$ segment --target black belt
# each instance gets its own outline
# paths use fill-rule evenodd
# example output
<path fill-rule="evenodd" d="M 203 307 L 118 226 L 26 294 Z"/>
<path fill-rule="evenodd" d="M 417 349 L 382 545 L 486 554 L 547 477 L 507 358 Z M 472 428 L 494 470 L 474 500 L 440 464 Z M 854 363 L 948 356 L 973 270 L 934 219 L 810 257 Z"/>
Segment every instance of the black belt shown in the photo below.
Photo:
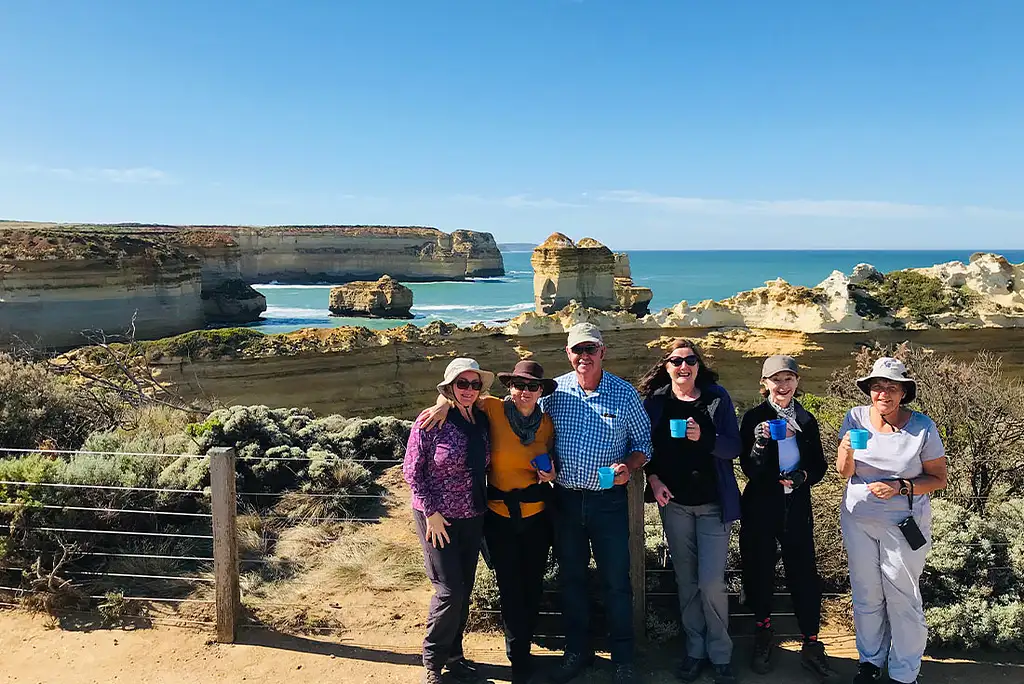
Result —
<path fill-rule="evenodd" d="M 487 488 L 487 496 L 489 501 L 500 501 L 505 503 L 508 509 L 510 517 L 514 522 L 522 520 L 521 504 L 547 502 L 553 493 L 552 487 L 544 483 L 537 483 L 527 487 L 507 491 L 501 490 L 490 484 Z"/>

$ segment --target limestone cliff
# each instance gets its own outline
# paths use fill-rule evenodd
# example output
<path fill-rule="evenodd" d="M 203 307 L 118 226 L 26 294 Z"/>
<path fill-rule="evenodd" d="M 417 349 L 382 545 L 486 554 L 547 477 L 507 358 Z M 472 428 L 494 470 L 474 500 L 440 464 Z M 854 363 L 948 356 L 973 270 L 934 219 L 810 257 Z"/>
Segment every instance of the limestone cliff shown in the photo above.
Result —
<path fill-rule="evenodd" d="M 67 348 L 87 343 L 86 330 L 117 337 L 131 330 L 139 340 L 157 338 L 205 326 L 205 319 L 200 294 L 202 287 L 200 265 L 195 258 L 165 243 L 140 239 L 129 235 L 51 231 L 45 234 L 9 228 L 0 233 L 0 343 L 9 344 L 18 340 L 35 346 Z"/>
<path fill-rule="evenodd" d="M 386 275 L 375 281 L 356 281 L 332 288 L 329 297 L 329 310 L 333 316 L 364 316 L 381 318 L 402 319 L 413 318 L 410 310 L 413 305 L 413 291 Z"/>
<path fill-rule="evenodd" d="M 566 336 L 561 324 L 541 334 L 515 336 L 481 326 L 466 329 L 435 322 L 421 329 L 410 325 L 383 331 L 352 327 L 303 330 L 281 335 L 263 335 L 251 330 L 228 345 L 220 344 L 211 330 L 211 353 L 204 355 L 194 339 L 187 345 L 190 357 L 152 354 L 159 378 L 188 397 L 215 397 L 225 403 L 260 403 L 272 406 L 307 406 L 319 412 L 335 412 L 353 416 L 394 415 L 411 419 L 436 400 L 436 385 L 449 361 L 458 355 L 476 358 L 484 368 L 495 371 L 510 370 L 519 359 L 530 358 L 541 363 L 552 377 L 569 370 L 564 351 Z M 810 392 L 821 392 L 834 369 L 850 363 L 851 354 L 861 347 L 910 341 L 962 359 L 971 358 L 980 347 L 1003 357 L 1005 370 L 1019 378 L 1024 372 L 1024 329 L 942 330 L 900 330 L 888 328 L 860 332 L 804 334 L 795 331 L 664 327 L 647 324 L 637 327 L 611 325 L 611 319 L 637 319 L 626 314 L 594 313 L 610 317 L 601 324 L 608 349 L 604 365 L 612 372 L 633 382 L 660 356 L 665 345 L 675 336 L 695 337 L 712 356 L 712 363 L 735 400 L 749 404 L 758 400 L 758 379 L 763 358 L 775 352 L 796 355 L 802 366 L 801 385 Z M 175 348 L 173 339 L 151 343 L 154 348 Z"/>
<path fill-rule="evenodd" d="M 267 308 L 265 296 L 259 293 L 243 280 L 241 269 L 241 251 L 237 242 L 230 234 L 211 230 L 184 230 L 163 232 L 158 235 L 183 251 L 196 257 L 200 263 L 202 276 L 202 288 L 201 297 L 207 323 L 244 323 L 257 321 Z"/>
<path fill-rule="evenodd" d="M 450 235 L 433 228 L 364 226 L 281 226 L 262 228 L 232 228 L 227 230 L 238 242 L 241 252 L 241 275 L 249 283 L 276 281 L 286 283 L 341 282 L 375 279 L 386 273 L 403 281 L 459 280 L 469 277 L 490 277 L 504 274 L 503 260 L 491 234 L 460 231 Z"/>

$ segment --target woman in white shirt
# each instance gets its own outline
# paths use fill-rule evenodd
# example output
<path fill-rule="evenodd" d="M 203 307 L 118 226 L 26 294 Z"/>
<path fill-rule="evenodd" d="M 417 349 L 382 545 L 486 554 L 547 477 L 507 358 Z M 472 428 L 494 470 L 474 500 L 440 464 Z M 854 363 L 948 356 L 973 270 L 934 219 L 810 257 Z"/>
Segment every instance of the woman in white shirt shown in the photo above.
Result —
<path fill-rule="evenodd" d="M 905 407 L 916 398 L 917 386 L 901 361 L 886 356 L 876 361 L 869 375 L 857 380 L 858 387 L 870 397 L 871 404 L 850 409 L 843 422 L 837 456 L 837 471 L 849 480 L 841 507 L 841 528 L 848 556 L 859 663 L 855 684 L 868 684 L 879 680 L 882 666 L 888 665 L 889 680 L 901 684 L 916 683 L 928 636 L 919 584 L 930 542 L 931 506 L 927 494 L 946 488 L 946 453 L 934 421 L 923 414 Z"/>

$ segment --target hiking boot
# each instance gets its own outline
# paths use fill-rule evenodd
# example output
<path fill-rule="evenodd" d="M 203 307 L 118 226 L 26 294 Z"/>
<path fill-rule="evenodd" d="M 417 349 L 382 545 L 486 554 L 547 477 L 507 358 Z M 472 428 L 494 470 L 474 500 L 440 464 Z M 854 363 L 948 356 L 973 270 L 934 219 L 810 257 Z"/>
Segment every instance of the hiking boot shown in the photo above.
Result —
<path fill-rule="evenodd" d="M 737 680 L 731 668 L 731 664 L 719 664 L 713 665 L 714 675 L 714 684 L 736 684 Z"/>
<path fill-rule="evenodd" d="M 812 672 L 822 682 L 832 681 L 836 676 L 836 672 L 831 668 L 825 651 L 824 644 L 817 640 L 805 640 L 801 649 L 801 663 L 804 668 Z"/>
<path fill-rule="evenodd" d="M 615 684 L 640 684 L 641 680 L 640 674 L 637 672 L 632 664 L 620 664 L 616 666 L 614 678 Z"/>
<path fill-rule="evenodd" d="M 773 629 L 769 626 L 758 626 L 756 629 L 754 643 L 754 650 L 751 662 L 751 668 L 755 673 L 762 674 L 766 674 L 772 670 L 772 659 L 774 655 L 775 647 L 775 634 Z"/>
<path fill-rule="evenodd" d="M 684 682 L 688 683 L 696 681 L 700 675 L 703 668 L 707 661 L 703 659 L 697 658 L 687 655 L 680 664 L 676 670 L 676 674 L 677 678 Z"/>
<path fill-rule="evenodd" d="M 426 668 L 421 679 L 421 684 L 443 684 L 442 675 L 440 671 Z"/>
<path fill-rule="evenodd" d="M 563 657 L 559 666 L 550 674 L 550 678 L 553 684 L 566 684 L 584 672 L 589 666 L 593 658 L 593 654 L 585 654 L 566 652 Z"/>
<path fill-rule="evenodd" d="M 452 678 L 459 682 L 469 684 L 482 681 L 482 677 L 476 664 L 463 657 L 447 663 L 447 669 Z"/>
<path fill-rule="evenodd" d="M 881 672 L 880 668 L 868 662 L 862 662 L 858 664 L 858 671 L 853 680 L 853 684 L 872 684 L 880 680 Z"/>

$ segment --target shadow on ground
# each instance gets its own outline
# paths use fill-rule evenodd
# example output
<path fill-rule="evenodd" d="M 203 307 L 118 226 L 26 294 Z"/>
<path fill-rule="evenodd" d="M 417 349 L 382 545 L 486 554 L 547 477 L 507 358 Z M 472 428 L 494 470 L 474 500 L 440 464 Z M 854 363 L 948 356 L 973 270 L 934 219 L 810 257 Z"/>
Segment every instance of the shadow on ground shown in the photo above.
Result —
<path fill-rule="evenodd" d="M 1024 684 L 1024 653 L 996 653 L 988 652 L 954 653 L 937 651 L 928 655 L 920 677 L 929 684 L 972 684 L 979 681 L 988 684 Z M 420 662 L 420 654 L 389 651 L 386 647 L 376 648 L 338 643 L 260 629 L 246 629 L 240 635 L 238 643 L 270 648 L 396 665 L 417 666 Z M 773 671 L 767 675 L 754 674 L 748 667 L 753 640 L 739 637 L 736 641 L 733 663 L 740 682 L 757 682 L 761 684 L 813 683 L 820 681 L 801 666 L 798 647 L 780 648 L 775 658 Z M 668 684 L 678 682 L 672 671 L 682 654 L 682 643 L 676 639 L 662 644 L 646 646 L 637 657 L 638 669 L 644 674 L 647 684 Z M 843 637 L 830 644 L 833 665 L 838 676 L 833 680 L 836 684 L 850 682 L 856 672 L 856 654 L 851 637 Z M 479 656 L 481 675 L 494 684 L 510 681 L 511 671 L 501 654 L 492 651 Z M 574 681 L 578 683 L 612 684 L 614 675 L 614 666 L 607 657 L 598 657 L 590 669 Z M 559 662 L 558 655 L 544 654 L 535 658 L 541 672 L 554 668 Z M 706 670 L 699 682 L 712 682 L 711 672 Z"/>

